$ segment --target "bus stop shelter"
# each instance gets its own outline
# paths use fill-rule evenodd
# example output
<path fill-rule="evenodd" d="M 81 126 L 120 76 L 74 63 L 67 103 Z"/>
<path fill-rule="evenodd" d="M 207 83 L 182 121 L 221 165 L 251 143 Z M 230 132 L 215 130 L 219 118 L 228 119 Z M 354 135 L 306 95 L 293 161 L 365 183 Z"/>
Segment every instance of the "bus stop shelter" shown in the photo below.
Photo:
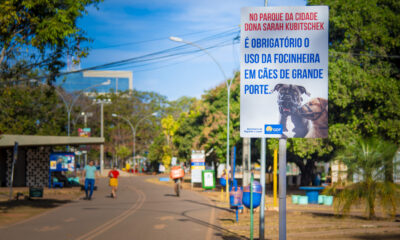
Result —
<path fill-rule="evenodd" d="M 58 146 L 100 145 L 104 143 L 104 138 L 96 137 L 78 137 L 56 136 L 11 135 L 0 135 L 0 186 L 4 187 L 9 186 L 9 182 L 11 174 L 14 146 L 15 142 L 18 142 L 18 157 L 14 167 L 14 178 L 13 187 L 44 187 L 48 185 L 49 162 L 50 153 Z"/>

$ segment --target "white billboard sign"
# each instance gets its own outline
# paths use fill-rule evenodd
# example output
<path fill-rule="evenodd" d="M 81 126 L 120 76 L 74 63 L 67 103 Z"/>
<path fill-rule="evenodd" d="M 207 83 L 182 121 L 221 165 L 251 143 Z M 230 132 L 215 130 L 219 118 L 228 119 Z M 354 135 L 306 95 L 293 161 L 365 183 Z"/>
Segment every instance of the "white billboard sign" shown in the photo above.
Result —
<path fill-rule="evenodd" d="M 309 6 L 305 7 L 246 7 L 241 9 L 241 62 L 240 133 L 241 137 L 265 138 L 326 138 L 328 134 L 328 36 L 329 10 L 327 6 Z"/>
<path fill-rule="evenodd" d="M 198 151 L 192 150 L 191 161 L 191 182 L 194 183 L 201 183 L 202 181 L 202 175 L 201 177 L 202 170 L 205 170 L 205 154 L 204 150 Z"/>

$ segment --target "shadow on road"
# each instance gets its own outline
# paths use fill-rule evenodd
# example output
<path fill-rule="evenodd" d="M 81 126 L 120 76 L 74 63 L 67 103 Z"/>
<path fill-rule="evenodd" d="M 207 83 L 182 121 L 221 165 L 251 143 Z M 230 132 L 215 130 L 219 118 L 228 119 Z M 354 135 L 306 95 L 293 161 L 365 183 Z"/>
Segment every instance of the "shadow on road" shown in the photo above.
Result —
<path fill-rule="evenodd" d="M 46 199 L 37 199 L 33 200 L 15 200 L 0 202 L 0 212 L 6 212 L 15 208 L 26 206 L 36 208 L 46 208 L 44 209 L 54 208 L 64 204 L 72 202 L 73 201 L 67 200 Z"/>
<path fill-rule="evenodd" d="M 389 234 L 391 233 L 385 233 L 385 235 L 372 234 L 364 235 L 358 235 L 354 236 L 354 238 L 362 240 L 374 240 L 378 239 L 383 240 L 396 240 L 400 239 L 400 234 L 398 233 Z"/>
<path fill-rule="evenodd" d="M 220 207 L 214 206 L 216 205 L 208 204 L 192 200 L 185 200 L 185 201 L 200 205 L 201 205 L 214 208 L 220 210 L 229 212 L 234 213 L 234 211 L 230 209 Z"/>
<path fill-rule="evenodd" d="M 333 218 L 348 218 L 352 219 L 363 220 L 368 221 L 367 217 L 362 215 L 354 215 L 356 214 L 347 215 L 331 213 L 326 213 L 309 211 L 305 211 L 305 213 L 308 213 L 314 216 L 320 217 Z M 375 220 L 379 220 L 381 221 L 388 220 L 388 218 L 382 217 L 378 217 L 378 216 L 373 219 Z"/>
<path fill-rule="evenodd" d="M 211 224 L 205 221 L 189 216 L 188 213 L 195 210 L 189 210 L 181 213 L 181 215 L 187 219 L 187 220 L 214 230 L 215 231 L 216 231 L 215 235 L 218 236 L 222 237 L 222 239 L 230 239 L 234 240 L 239 239 L 249 239 L 246 237 L 238 234 L 230 231 L 231 230 L 226 229 L 214 224 Z M 212 207 L 214 207 L 218 209 L 224 209 L 209 204 L 205 204 L 194 201 L 188 200 L 184 200 L 201 205 Z"/>
<path fill-rule="evenodd" d="M 169 197 L 179 197 L 175 194 L 164 194 L 164 196 Z"/>

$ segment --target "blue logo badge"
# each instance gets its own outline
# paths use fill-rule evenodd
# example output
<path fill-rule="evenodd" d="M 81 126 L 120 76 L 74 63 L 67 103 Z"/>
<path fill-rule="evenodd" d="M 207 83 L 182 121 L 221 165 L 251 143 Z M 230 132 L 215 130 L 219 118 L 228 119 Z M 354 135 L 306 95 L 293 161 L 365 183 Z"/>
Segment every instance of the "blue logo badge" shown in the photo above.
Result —
<path fill-rule="evenodd" d="M 276 125 L 265 125 L 265 134 L 282 134 L 282 125 L 280 124 Z"/>

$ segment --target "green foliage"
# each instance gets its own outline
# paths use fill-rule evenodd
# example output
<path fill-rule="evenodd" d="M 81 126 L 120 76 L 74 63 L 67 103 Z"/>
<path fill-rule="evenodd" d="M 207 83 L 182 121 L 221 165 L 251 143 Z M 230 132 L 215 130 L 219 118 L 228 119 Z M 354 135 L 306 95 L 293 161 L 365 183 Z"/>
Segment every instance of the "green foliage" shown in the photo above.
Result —
<path fill-rule="evenodd" d="M 203 117 L 203 127 L 200 140 L 201 149 L 208 151 L 214 148 L 214 154 L 210 156 L 210 161 L 221 162 L 226 162 L 227 134 L 227 93 L 226 84 L 224 83 L 206 93 L 202 98 L 203 104 L 201 109 Z M 236 145 L 240 140 L 240 134 L 239 130 L 240 126 L 240 88 L 239 73 L 236 73 L 231 87 L 230 106 L 230 147 Z"/>
<path fill-rule="evenodd" d="M 347 142 L 346 147 L 337 153 L 335 159 L 342 161 L 348 166 L 348 173 L 354 173 L 361 177 L 361 181 L 345 186 L 343 190 L 339 191 L 337 185 L 327 191 L 328 194 L 334 194 L 336 197 L 335 206 L 336 210 L 346 214 L 350 211 L 351 206 L 363 203 L 366 207 L 366 212 L 369 219 L 374 218 L 375 214 L 376 200 L 378 200 L 382 207 L 394 217 L 397 207 L 400 202 L 400 188 L 393 183 L 384 179 L 385 169 L 393 160 L 397 149 L 396 145 L 381 140 L 375 137 L 370 139 L 354 138 Z"/>
<path fill-rule="evenodd" d="M 198 128 L 198 125 L 191 125 L 195 122 L 190 121 L 194 115 L 192 109 L 198 101 L 193 98 L 183 97 L 171 102 L 166 101 L 163 105 L 164 106 L 162 110 L 165 116 L 161 120 L 162 133 L 156 137 L 150 149 L 149 159 L 152 161 L 163 162 L 166 168 L 169 166 L 172 156 L 180 158 L 179 161 L 185 161 L 190 159 L 191 148 L 193 141 L 190 136 L 196 136 L 194 129 Z"/>
<path fill-rule="evenodd" d="M 156 117 L 155 118 L 152 114 L 156 112 L 161 112 L 160 106 L 164 105 L 167 102 L 165 97 L 153 92 L 143 92 L 134 90 L 133 91 L 119 92 L 119 94 L 111 93 L 97 97 L 100 99 L 111 99 L 110 103 L 104 105 L 104 112 L 106 147 L 107 151 L 116 153 L 116 147 L 124 145 L 130 149 L 132 149 L 133 141 L 133 132 L 130 126 L 126 120 L 130 122 L 133 128 L 136 128 L 135 145 L 135 155 L 142 155 L 147 152 L 153 140 L 159 133 L 159 124 Z M 125 120 L 118 118 L 112 117 L 113 112 L 114 113 L 126 119 Z"/>
<path fill-rule="evenodd" d="M 0 119 L 0 133 L 5 134 L 46 135 L 66 135 L 66 130 L 67 114 L 63 103 L 52 88 L 44 87 L 38 87 L 24 86 L 20 86 L 6 87 L 0 88 L 0 106 L 1 110 Z"/>
<path fill-rule="evenodd" d="M 152 145 L 150 146 L 149 153 L 148 157 L 149 161 L 154 162 L 161 162 L 162 158 L 163 158 L 164 152 L 162 146 L 165 146 L 166 142 L 166 140 L 163 134 L 161 132 L 159 135 L 154 138 L 154 141 Z"/>
<path fill-rule="evenodd" d="M 399 143 L 400 139 L 400 76 L 399 72 L 400 66 L 399 56 L 400 52 L 400 5 L 398 1 L 392 0 L 373 0 L 369 1 L 361 0 L 350 1 L 342 0 L 310 0 L 309 5 L 328 5 L 330 9 L 329 39 L 330 43 L 329 80 L 329 118 L 330 128 L 329 135 L 333 144 L 341 146 L 346 138 L 355 134 L 368 137 L 379 135 L 388 140 Z"/>
<path fill-rule="evenodd" d="M 0 43 L 1 47 L 0 58 L 0 81 L 6 81 L 23 79 L 41 72 L 49 75 L 49 80 L 54 80 L 55 76 L 65 64 L 62 60 L 67 55 L 82 57 L 87 56 L 87 48 L 81 48 L 82 43 L 89 41 L 82 29 L 77 26 L 77 19 L 87 13 L 86 8 L 93 4 L 97 4 L 101 0 L 26 0 L 22 1 L 18 0 L 0 1 Z"/>
<path fill-rule="evenodd" d="M 172 142 L 172 139 L 175 134 L 175 133 L 179 127 L 179 126 L 178 122 L 174 120 L 174 118 L 170 115 L 168 115 L 168 116 L 162 119 L 161 120 L 162 131 L 167 139 L 168 144 Z"/>
<path fill-rule="evenodd" d="M 326 190 L 324 194 L 335 195 L 335 201 L 334 206 L 337 212 L 345 215 L 349 214 L 352 206 L 363 204 L 365 207 L 365 211 L 368 219 L 372 219 L 375 218 L 375 209 L 378 202 L 382 206 L 383 210 L 393 218 L 395 217 L 400 201 L 400 191 L 399 186 L 391 182 L 384 182 L 370 181 L 372 182 L 362 181 L 363 182 L 353 183 L 347 186 L 343 189 L 338 185 Z"/>
<path fill-rule="evenodd" d="M 384 175 L 384 168 L 388 163 L 392 162 L 396 151 L 398 147 L 396 145 L 389 142 L 386 142 L 378 138 L 374 137 L 369 139 L 357 138 L 347 141 L 346 148 L 343 150 L 338 152 L 337 156 L 335 158 L 345 163 L 350 170 L 354 173 L 361 175 L 365 179 L 380 180 L 379 177 Z"/>
<path fill-rule="evenodd" d="M 122 145 L 116 147 L 116 152 L 117 156 L 123 159 L 125 159 L 129 156 L 130 156 L 132 152 L 133 151 L 126 146 Z"/>
<path fill-rule="evenodd" d="M 191 151 L 194 149 L 200 149 L 199 143 L 200 135 L 202 127 L 202 115 L 199 109 L 199 104 L 202 102 L 198 101 L 191 106 L 192 109 L 188 112 L 183 112 L 177 120 L 179 127 L 176 131 L 173 141 L 175 147 L 177 151 L 177 157 L 181 162 L 190 161 L 191 157 Z"/>

